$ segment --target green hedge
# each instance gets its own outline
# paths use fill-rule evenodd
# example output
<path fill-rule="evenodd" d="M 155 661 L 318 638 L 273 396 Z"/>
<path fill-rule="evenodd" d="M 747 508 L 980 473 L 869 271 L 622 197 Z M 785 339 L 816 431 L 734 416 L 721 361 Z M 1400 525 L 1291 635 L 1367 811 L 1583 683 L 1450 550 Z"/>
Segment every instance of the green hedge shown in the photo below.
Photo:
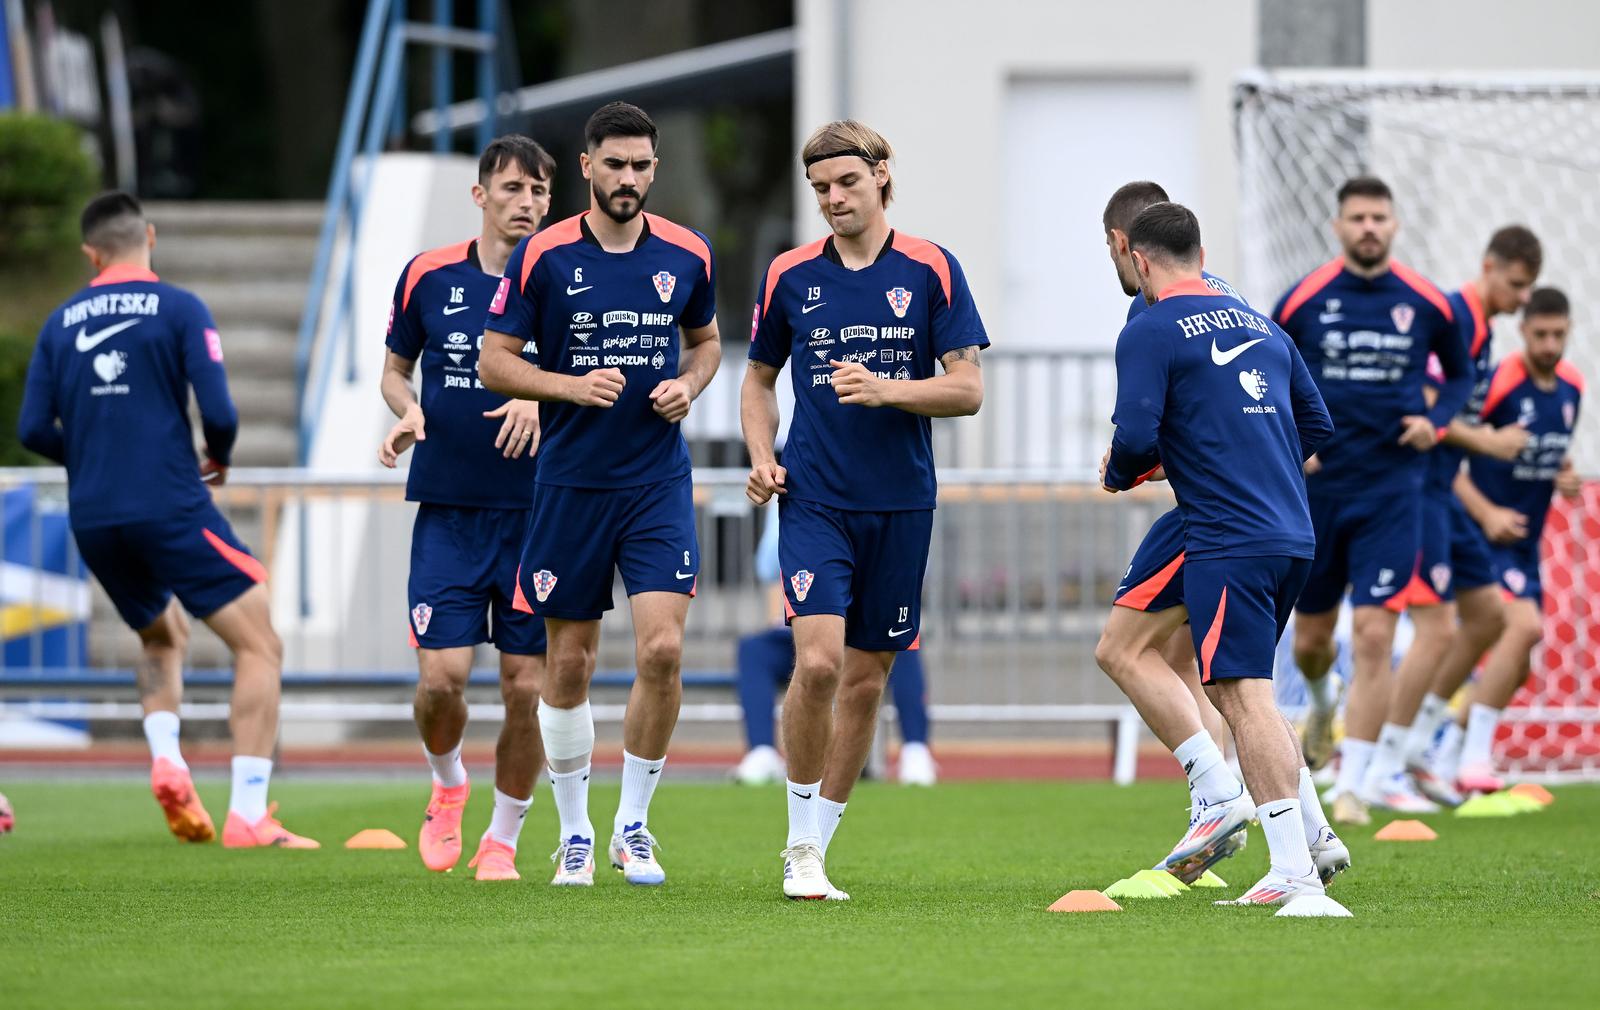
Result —
<path fill-rule="evenodd" d="M 82 132 L 71 124 L 43 117 L 8 114 L 0 115 L 0 262 L 27 262 L 41 256 L 54 256 L 78 246 L 77 220 L 83 206 L 99 185 L 98 171 L 85 150 Z"/>

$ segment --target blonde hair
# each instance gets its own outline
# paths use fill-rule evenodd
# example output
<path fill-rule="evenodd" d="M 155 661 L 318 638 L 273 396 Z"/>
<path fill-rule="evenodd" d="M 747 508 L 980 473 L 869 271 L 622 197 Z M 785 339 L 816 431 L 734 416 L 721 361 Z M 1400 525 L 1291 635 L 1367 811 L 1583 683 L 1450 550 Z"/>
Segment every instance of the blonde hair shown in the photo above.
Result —
<path fill-rule="evenodd" d="M 802 163 L 807 170 L 815 162 L 837 156 L 857 156 L 871 164 L 892 161 L 893 151 L 887 139 L 869 126 L 854 120 L 842 120 L 828 123 L 814 131 L 804 144 L 801 154 Z M 893 179 L 891 174 L 880 191 L 883 206 L 887 206 L 892 200 Z"/>

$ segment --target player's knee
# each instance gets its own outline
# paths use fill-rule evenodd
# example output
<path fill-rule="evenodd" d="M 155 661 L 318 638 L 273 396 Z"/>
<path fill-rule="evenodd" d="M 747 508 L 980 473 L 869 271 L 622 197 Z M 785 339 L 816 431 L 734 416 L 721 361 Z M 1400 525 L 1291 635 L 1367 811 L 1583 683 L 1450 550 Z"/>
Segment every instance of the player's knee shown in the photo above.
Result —
<path fill-rule="evenodd" d="M 175 652 L 181 654 L 187 651 L 190 629 L 187 619 L 179 610 L 169 610 L 163 617 L 140 635 L 145 652 L 158 655 Z"/>
<path fill-rule="evenodd" d="M 795 677 L 809 682 L 837 687 L 843 660 L 843 650 L 815 644 L 796 648 Z"/>
<path fill-rule="evenodd" d="M 637 652 L 639 675 L 655 679 L 670 678 L 676 675 L 679 669 L 682 653 L 682 634 L 674 628 L 651 634 L 638 643 Z"/>
<path fill-rule="evenodd" d="M 419 678 L 416 700 L 417 707 L 427 711 L 436 711 L 454 706 L 464 698 L 464 686 L 450 678 L 441 676 L 424 676 Z"/>
<path fill-rule="evenodd" d="M 1506 631 L 1507 621 L 1503 608 L 1496 607 L 1485 611 L 1472 622 L 1472 635 L 1480 650 L 1486 649 Z"/>
<path fill-rule="evenodd" d="M 1535 648 L 1543 639 L 1543 622 L 1537 614 L 1519 612 L 1509 619 L 1505 634 L 1509 635 L 1518 646 L 1527 649 Z"/>
<path fill-rule="evenodd" d="M 1332 630 L 1321 626 L 1321 622 L 1296 621 L 1293 646 L 1297 661 L 1302 666 L 1306 665 L 1305 661 L 1326 658 L 1334 649 Z"/>
<path fill-rule="evenodd" d="M 1388 656 L 1392 648 L 1394 637 L 1394 624 L 1382 615 L 1377 615 L 1372 619 L 1358 619 L 1353 622 L 1352 637 L 1352 649 L 1358 656 L 1383 658 Z"/>
<path fill-rule="evenodd" d="M 502 673 L 500 686 L 502 699 L 508 710 L 532 710 L 538 703 L 540 696 L 540 678 L 537 670 L 530 665 Z"/>

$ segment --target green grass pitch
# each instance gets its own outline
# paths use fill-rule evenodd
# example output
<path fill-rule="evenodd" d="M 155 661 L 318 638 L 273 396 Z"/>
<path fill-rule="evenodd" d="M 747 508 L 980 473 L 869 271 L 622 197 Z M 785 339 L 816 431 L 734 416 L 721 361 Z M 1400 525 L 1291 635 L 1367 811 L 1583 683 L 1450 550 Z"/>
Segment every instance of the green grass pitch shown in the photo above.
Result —
<path fill-rule="evenodd" d="M 1371 827 L 1346 834 L 1356 863 L 1331 892 L 1355 912 L 1354 920 L 1275 920 L 1266 910 L 1212 907 L 1216 893 L 1201 890 L 1100 915 L 1049 914 L 1044 909 L 1067 889 L 1105 886 L 1160 857 L 1182 828 L 1181 784 L 948 784 L 929 791 L 864 784 L 833 845 L 829 874 L 856 899 L 848 903 L 789 903 L 779 896 L 785 809 L 780 791 L 668 782 L 656 795 L 653 821 L 670 879 L 663 889 L 631 889 L 603 864 L 592 891 L 548 887 L 555 824 L 547 786 L 541 786 L 520 847 L 520 884 L 476 884 L 463 864 L 449 876 L 426 873 L 414 852 L 346 852 L 341 841 L 362 827 L 389 827 L 413 843 L 426 789 L 388 781 L 308 782 L 285 778 L 273 790 L 289 826 L 324 841 L 321 852 L 233 851 L 174 843 L 141 783 L 7 782 L 19 829 L 0 841 L 0 1007 L 81 1007 L 772 1007 L 1179 1006 L 1189 1008 L 1594 1006 L 1600 940 L 1600 788 L 1567 787 L 1546 812 L 1490 821 L 1431 817 L 1436 843 L 1376 843 Z M 1256 829 L 1246 853 L 1217 867 L 1236 896 L 1266 869 L 1265 843 Z M 488 778 L 481 775 L 466 821 L 472 839 L 488 822 Z M 592 802 L 598 826 L 614 810 L 616 788 L 598 785 Z M 224 812 L 226 784 L 209 778 L 200 787 L 215 816 Z"/>

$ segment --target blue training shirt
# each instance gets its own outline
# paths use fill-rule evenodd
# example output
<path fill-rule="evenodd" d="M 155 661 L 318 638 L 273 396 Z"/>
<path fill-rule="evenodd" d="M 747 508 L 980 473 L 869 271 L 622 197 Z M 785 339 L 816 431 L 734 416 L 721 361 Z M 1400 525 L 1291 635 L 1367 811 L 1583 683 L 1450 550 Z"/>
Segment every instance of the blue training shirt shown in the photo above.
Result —
<path fill-rule="evenodd" d="M 609 407 L 586 407 L 564 402 L 541 403 L 542 442 L 537 482 L 548 485 L 597 489 L 631 488 L 674 479 L 690 473 L 690 457 L 679 426 L 656 415 L 648 395 L 661 380 L 679 376 L 680 327 L 697 330 L 715 320 L 714 261 L 710 243 L 703 234 L 652 214 L 644 214 L 646 227 L 634 249 L 614 254 L 602 248 L 583 221 L 587 211 L 522 240 L 511 255 L 485 327 L 535 343 L 538 368 L 575 376 L 606 367 L 622 370 L 626 385 L 618 400 Z"/>
<path fill-rule="evenodd" d="M 1198 279 L 1173 285 L 1145 312 L 1126 325 L 1118 339 L 1116 357 L 1118 384 L 1111 451 L 1105 485 L 1126 490 L 1160 463 L 1173 486 L 1186 523 L 1187 558 L 1271 556 L 1313 557 L 1315 544 L 1301 465 L 1334 431 L 1325 406 L 1300 354 L 1282 330 L 1239 300 L 1219 293 Z"/>
<path fill-rule="evenodd" d="M 1542 388 L 1529 372 L 1523 354 L 1517 353 L 1502 360 L 1493 372 L 1482 410 L 1482 421 L 1497 427 L 1518 423 L 1531 434 L 1526 447 L 1514 461 L 1504 461 L 1482 456 L 1470 456 L 1470 480 L 1495 504 L 1521 512 L 1528 520 L 1527 543 L 1538 544 L 1551 500 L 1555 479 L 1567 455 L 1579 412 L 1585 381 L 1576 366 L 1567 360 L 1558 361 L 1553 388 Z"/>
<path fill-rule="evenodd" d="M 426 438 L 413 446 L 406 498 L 411 501 L 471 507 L 527 509 L 531 503 L 536 469 L 535 457 L 508 459 L 494 443 L 504 419 L 484 417 L 484 412 L 500 408 L 507 399 L 485 388 L 478 377 L 477 364 L 490 303 L 502 278 L 482 271 L 475 239 L 424 252 L 407 264 L 396 285 L 386 344 L 396 355 L 420 363 L 420 403 L 424 414 Z M 526 345 L 523 356 L 532 361 L 531 345 Z"/>
<path fill-rule="evenodd" d="M 210 494 L 200 477 L 187 408 L 191 386 L 200 410 L 207 457 L 227 466 L 238 428 L 238 415 L 228 391 L 220 337 L 208 309 L 194 294 L 160 281 L 153 272 L 129 266 L 111 266 L 52 313 L 40 332 L 29 369 L 18 427 L 22 443 L 30 449 L 67 467 L 70 515 L 73 527 L 86 528 L 162 518 L 211 502 Z"/>
<path fill-rule="evenodd" d="M 1458 417 L 1470 423 L 1478 423 L 1493 369 L 1490 358 L 1492 349 L 1491 331 L 1482 301 L 1473 285 L 1469 284 L 1449 294 L 1448 299 L 1466 345 L 1472 386 L 1465 406 Z M 1449 493 L 1467 452 L 1459 446 L 1441 443 L 1427 457 L 1425 487 L 1433 493 Z M 1442 387 L 1444 380 L 1436 358 L 1430 361 L 1426 384 L 1437 391 Z"/>
<path fill-rule="evenodd" d="M 1419 274 L 1395 260 L 1378 276 L 1366 279 L 1349 271 L 1342 260 L 1335 260 L 1314 271 L 1284 294 L 1271 316 L 1295 342 L 1323 397 L 1336 431 L 1319 452 L 1322 468 L 1306 480 L 1311 494 L 1346 496 L 1420 491 L 1426 469 L 1422 454 L 1399 444 L 1404 415 L 1427 415 L 1441 433 L 1465 403 L 1472 387 L 1466 348 L 1446 296 Z M 1437 354 L 1446 381 L 1433 408 L 1426 407 L 1422 391 L 1429 353 Z"/>
<path fill-rule="evenodd" d="M 857 512 L 934 509 L 937 495 L 930 418 L 893 408 L 840 403 L 832 387 L 832 360 L 859 362 L 883 379 L 916 380 L 934 377 L 941 357 L 961 347 L 987 347 L 990 343 L 958 262 L 945 249 L 925 240 L 893 231 L 875 262 L 853 271 L 838 262 L 829 237 L 783 253 L 769 265 L 757 294 L 749 358 L 780 369 L 790 363 L 796 406 L 783 456 L 789 498 Z"/>

